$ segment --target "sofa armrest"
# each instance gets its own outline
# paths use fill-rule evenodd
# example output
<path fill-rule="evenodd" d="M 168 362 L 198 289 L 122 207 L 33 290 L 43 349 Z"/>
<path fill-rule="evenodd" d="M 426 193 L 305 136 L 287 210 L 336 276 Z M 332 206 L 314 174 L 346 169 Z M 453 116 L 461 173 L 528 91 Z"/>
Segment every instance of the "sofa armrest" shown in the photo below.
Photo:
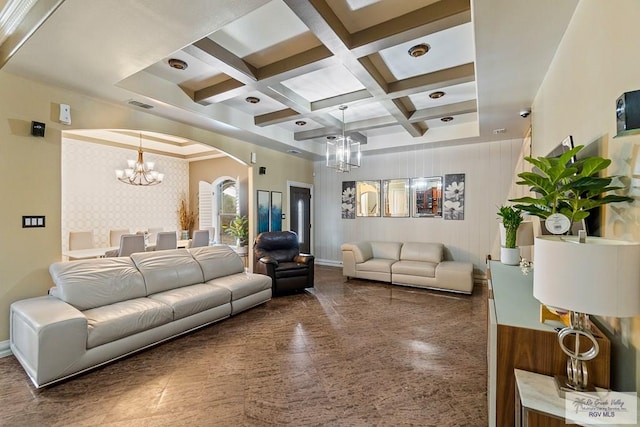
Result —
<path fill-rule="evenodd" d="M 353 243 L 345 243 L 341 245 L 343 264 L 343 275 L 349 277 L 356 277 L 356 264 L 365 262 L 373 257 L 372 248 L 370 242 L 355 242 Z"/>
<path fill-rule="evenodd" d="M 313 256 L 314 255 L 301 253 L 293 259 L 295 262 L 305 264 L 309 264 L 314 263 L 314 261 L 315 257 Z"/>
<path fill-rule="evenodd" d="M 69 367 L 85 353 L 87 340 L 87 319 L 81 312 L 72 306 L 52 296 L 46 296 L 22 300 L 12 303 L 10 307 L 10 346 L 13 353 L 22 365 L 37 388 L 63 376 Z"/>

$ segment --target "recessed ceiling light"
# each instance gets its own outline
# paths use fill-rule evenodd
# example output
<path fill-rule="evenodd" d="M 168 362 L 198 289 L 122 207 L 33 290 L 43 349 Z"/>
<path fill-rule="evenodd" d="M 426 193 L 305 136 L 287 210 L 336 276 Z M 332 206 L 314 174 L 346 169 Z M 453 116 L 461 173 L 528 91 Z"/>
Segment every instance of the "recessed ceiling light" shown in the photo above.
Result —
<path fill-rule="evenodd" d="M 436 91 L 431 93 L 430 92 L 429 97 L 432 99 L 437 99 L 443 97 L 445 94 L 445 92 L 441 91 Z"/>
<path fill-rule="evenodd" d="M 502 134 L 506 133 L 506 129 L 504 128 L 493 129 L 493 134 Z"/>
<path fill-rule="evenodd" d="M 442 117 L 440 120 L 443 122 L 450 122 L 450 121 L 454 120 L 454 118 L 450 116 L 445 116 L 447 117 Z"/>
<path fill-rule="evenodd" d="M 301 152 L 295 149 L 288 149 L 287 152 L 291 154 L 301 154 Z"/>
<path fill-rule="evenodd" d="M 250 96 L 246 98 L 245 101 L 252 104 L 256 104 L 260 102 L 260 99 L 256 97 Z"/>
<path fill-rule="evenodd" d="M 430 49 L 430 45 L 426 43 L 422 43 L 411 47 L 408 51 L 409 55 L 413 57 L 419 57 L 425 55 Z"/>
<path fill-rule="evenodd" d="M 182 70 L 184 70 L 188 68 L 188 64 L 184 61 L 176 58 L 172 58 L 168 60 L 168 62 L 169 66 L 175 69 Z"/>
<path fill-rule="evenodd" d="M 298 120 L 300 121 L 296 121 L 295 124 L 299 126 L 303 126 L 307 124 L 307 122 L 302 120 Z"/>

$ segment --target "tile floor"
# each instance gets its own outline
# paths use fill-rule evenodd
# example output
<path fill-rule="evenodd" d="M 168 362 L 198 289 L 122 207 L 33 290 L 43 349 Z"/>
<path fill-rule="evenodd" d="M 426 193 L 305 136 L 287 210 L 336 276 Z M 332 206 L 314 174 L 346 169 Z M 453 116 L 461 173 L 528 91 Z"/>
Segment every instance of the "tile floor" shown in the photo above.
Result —
<path fill-rule="evenodd" d="M 476 287 L 472 297 L 401 287 L 355 279 L 345 282 L 338 268 L 316 266 L 316 288 L 304 293 L 275 298 L 268 303 L 211 326 L 48 388 L 36 390 L 14 357 L 0 358 L 0 425 L 5 426 L 433 426 L 486 426 L 486 308 L 483 288 Z"/>

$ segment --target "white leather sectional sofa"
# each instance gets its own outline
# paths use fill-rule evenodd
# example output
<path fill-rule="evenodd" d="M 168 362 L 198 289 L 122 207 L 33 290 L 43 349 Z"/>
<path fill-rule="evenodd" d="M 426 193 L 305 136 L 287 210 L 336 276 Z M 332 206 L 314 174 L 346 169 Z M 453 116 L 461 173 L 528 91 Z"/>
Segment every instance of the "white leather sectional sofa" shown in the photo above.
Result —
<path fill-rule="evenodd" d="M 343 275 L 349 278 L 358 278 L 388 282 L 394 284 L 445 290 L 462 293 L 471 294 L 473 290 L 473 264 L 468 262 L 450 261 L 444 261 L 444 245 L 440 243 L 432 243 L 414 242 L 408 243 L 363 241 L 365 242 L 345 243 L 341 246 L 343 258 Z"/>
<path fill-rule="evenodd" d="M 211 323 L 221 320 L 269 300 L 272 294 L 270 277 L 245 272 L 243 260 L 227 246 L 205 247 L 138 253 L 123 257 L 53 263 L 49 269 L 55 285 L 46 296 L 17 301 L 10 307 L 10 348 L 37 388 L 42 387 Z"/>

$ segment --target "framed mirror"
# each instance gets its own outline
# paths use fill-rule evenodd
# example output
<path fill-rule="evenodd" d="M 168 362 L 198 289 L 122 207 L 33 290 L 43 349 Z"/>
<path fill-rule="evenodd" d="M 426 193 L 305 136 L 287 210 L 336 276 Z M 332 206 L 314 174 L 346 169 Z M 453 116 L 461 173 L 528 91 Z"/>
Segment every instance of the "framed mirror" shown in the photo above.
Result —
<path fill-rule="evenodd" d="M 425 178 L 415 178 L 411 179 L 411 185 L 412 217 L 442 217 L 442 177 L 427 177 Z"/>
<path fill-rule="evenodd" d="M 391 179 L 382 181 L 383 197 L 383 217 L 409 217 L 410 213 L 409 202 L 410 202 L 409 179 Z"/>
<path fill-rule="evenodd" d="M 356 215 L 359 217 L 373 217 L 380 216 L 380 181 L 375 181 L 356 181 Z"/>

